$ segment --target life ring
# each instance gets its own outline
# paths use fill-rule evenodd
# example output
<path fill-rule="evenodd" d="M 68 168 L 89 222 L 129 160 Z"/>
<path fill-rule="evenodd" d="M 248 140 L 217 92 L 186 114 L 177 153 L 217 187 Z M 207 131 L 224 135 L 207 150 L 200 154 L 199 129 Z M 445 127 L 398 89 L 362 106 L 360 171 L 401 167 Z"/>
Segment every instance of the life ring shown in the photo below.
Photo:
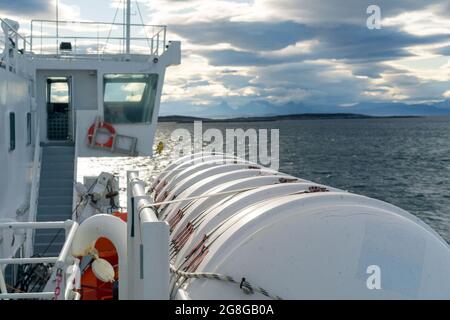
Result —
<path fill-rule="evenodd" d="M 116 134 L 116 130 L 115 129 L 111 124 L 103 122 L 100 122 L 98 129 L 105 129 L 109 132 L 110 136 L 107 142 L 103 143 L 101 143 L 95 142 L 95 146 L 103 147 L 107 148 L 111 148 L 113 147 L 114 139 Z M 89 128 L 88 132 L 88 136 L 89 144 L 92 144 L 92 141 L 94 137 L 94 134 L 96 125 L 94 124 Z"/>

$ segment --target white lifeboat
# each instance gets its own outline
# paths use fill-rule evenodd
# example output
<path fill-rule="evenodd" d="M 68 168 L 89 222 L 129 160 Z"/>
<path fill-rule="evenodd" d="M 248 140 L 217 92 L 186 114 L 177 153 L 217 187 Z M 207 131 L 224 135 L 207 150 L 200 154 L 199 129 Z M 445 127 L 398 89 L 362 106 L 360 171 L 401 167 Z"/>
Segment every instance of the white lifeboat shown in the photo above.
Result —
<path fill-rule="evenodd" d="M 418 218 L 399 208 L 384 202 L 307 181 L 259 167 L 244 168 L 252 164 L 237 160 L 237 164 L 211 163 L 212 154 L 202 154 L 208 165 L 183 166 L 193 160 L 188 156 L 168 168 L 186 168 L 177 172 L 168 170 L 158 177 L 156 184 L 165 184 L 167 195 L 154 200 L 170 200 L 174 202 L 160 207 L 160 217 L 171 223 L 171 263 L 172 275 L 171 286 L 172 298 L 209 299 L 379 299 L 450 299 L 450 247 L 440 236 Z"/>

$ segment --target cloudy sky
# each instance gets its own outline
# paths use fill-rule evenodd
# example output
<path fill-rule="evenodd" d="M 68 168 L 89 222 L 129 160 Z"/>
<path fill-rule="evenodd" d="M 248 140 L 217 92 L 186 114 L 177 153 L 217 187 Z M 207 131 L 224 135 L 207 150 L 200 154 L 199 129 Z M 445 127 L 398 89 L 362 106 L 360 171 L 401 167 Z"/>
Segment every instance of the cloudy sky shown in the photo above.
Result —
<path fill-rule="evenodd" d="M 450 98 L 450 0 L 243 0 L 138 0 L 146 23 L 168 24 L 170 39 L 182 41 L 183 57 L 182 65 L 169 71 L 164 92 L 164 103 L 169 106 L 178 104 L 207 107 L 225 101 L 234 106 L 243 105 L 250 101 L 262 100 L 281 105 L 290 101 L 311 104 L 349 106 L 361 102 L 395 102 L 416 103 L 436 101 Z M 74 19 L 112 21 L 118 1 L 96 0 L 61 0 L 61 19 Z M 28 27 L 28 20 L 38 17 L 50 18 L 54 16 L 54 0 L 0 0 L 0 15 L 16 18 Z M 371 3 L 381 7 L 382 29 L 368 30 L 366 23 L 368 16 L 366 10 Z M 140 22 L 139 14 L 134 9 L 133 20 Z"/>

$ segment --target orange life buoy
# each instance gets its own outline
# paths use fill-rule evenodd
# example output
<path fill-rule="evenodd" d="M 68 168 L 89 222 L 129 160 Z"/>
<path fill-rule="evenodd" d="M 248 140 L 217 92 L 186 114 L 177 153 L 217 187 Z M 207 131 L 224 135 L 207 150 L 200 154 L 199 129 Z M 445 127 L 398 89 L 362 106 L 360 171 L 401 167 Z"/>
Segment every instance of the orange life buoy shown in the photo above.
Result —
<path fill-rule="evenodd" d="M 98 129 L 106 129 L 110 134 L 109 140 L 104 143 L 100 143 L 96 142 L 95 143 L 96 146 L 108 148 L 112 148 L 114 142 L 115 134 L 116 136 L 116 131 L 114 127 L 111 124 L 103 122 L 100 122 Z M 92 141 L 94 137 L 95 125 L 94 123 L 89 129 L 88 132 L 88 136 L 89 144 L 92 144 Z"/>

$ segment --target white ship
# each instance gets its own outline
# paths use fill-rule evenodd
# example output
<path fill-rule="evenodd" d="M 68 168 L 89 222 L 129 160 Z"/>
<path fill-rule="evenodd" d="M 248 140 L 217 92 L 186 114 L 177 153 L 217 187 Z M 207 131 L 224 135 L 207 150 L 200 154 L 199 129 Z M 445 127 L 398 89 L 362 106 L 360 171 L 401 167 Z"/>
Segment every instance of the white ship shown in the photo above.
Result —
<path fill-rule="evenodd" d="M 37 20 L 31 22 L 31 35 L 21 36 L 18 22 L 1 19 L 0 57 L 0 178 L 3 183 L 0 193 L 0 299 L 98 300 L 169 299 L 450 299 L 450 252 L 448 244 L 431 228 L 414 216 L 390 204 L 277 172 L 231 155 L 200 153 L 178 159 L 161 172 L 152 184 L 146 185 L 135 170 L 128 172 L 126 184 L 127 207 L 120 210 L 117 205 L 118 180 L 106 167 L 98 178 L 84 174 L 78 165 L 81 158 L 97 158 L 97 163 L 119 156 L 152 157 L 154 139 L 166 67 L 181 64 L 180 42 L 166 40 L 166 27 L 131 23 L 129 0 L 124 21 L 108 23 Z M 83 183 L 74 181 L 81 176 Z"/>

